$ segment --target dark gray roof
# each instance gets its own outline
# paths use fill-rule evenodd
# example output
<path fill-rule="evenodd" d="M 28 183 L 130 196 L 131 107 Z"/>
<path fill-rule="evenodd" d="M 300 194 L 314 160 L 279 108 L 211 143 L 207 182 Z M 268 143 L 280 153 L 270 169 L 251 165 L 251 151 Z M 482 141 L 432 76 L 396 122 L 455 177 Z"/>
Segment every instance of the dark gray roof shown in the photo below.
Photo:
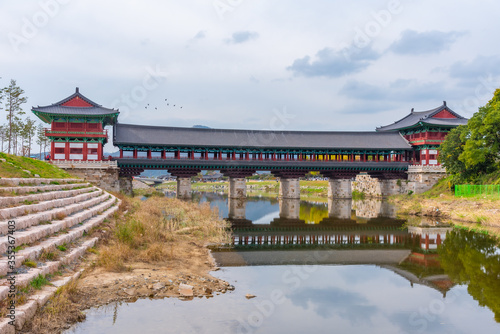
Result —
<path fill-rule="evenodd" d="M 147 126 L 116 123 L 114 130 L 114 145 L 176 146 L 184 147 L 188 146 L 203 147 L 238 147 L 261 148 L 332 149 L 391 149 L 398 150 L 411 148 L 408 142 L 397 132 L 330 132 L 286 131 L 241 130 L 221 129 L 213 129 Z"/>
<path fill-rule="evenodd" d="M 48 106 L 44 107 L 31 108 L 33 111 L 45 113 L 67 115 L 107 115 L 119 113 L 117 110 L 100 107 L 77 107 L 55 106 Z"/>
<path fill-rule="evenodd" d="M 402 129 L 409 128 L 413 127 L 419 123 L 442 126 L 450 126 L 454 127 L 467 124 L 468 119 L 461 116 L 446 106 L 446 102 L 444 102 L 442 106 L 431 110 L 426 111 L 416 112 L 412 110 L 410 114 L 400 120 L 395 122 L 395 123 L 377 128 L 376 131 L 394 131 Z M 444 110 L 445 110 L 458 118 L 451 118 L 447 119 L 443 118 L 431 118 L 437 114 Z"/>
<path fill-rule="evenodd" d="M 42 106 L 32 107 L 32 111 L 51 114 L 76 115 L 103 115 L 118 114 L 120 111 L 113 109 L 105 108 L 89 99 L 80 93 L 77 86 L 75 93 L 64 99 L 58 102 L 48 106 Z M 75 98 L 77 97 L 91 105 L 91 107 L 81 107 L 63 106 L 63 104 Z"/>

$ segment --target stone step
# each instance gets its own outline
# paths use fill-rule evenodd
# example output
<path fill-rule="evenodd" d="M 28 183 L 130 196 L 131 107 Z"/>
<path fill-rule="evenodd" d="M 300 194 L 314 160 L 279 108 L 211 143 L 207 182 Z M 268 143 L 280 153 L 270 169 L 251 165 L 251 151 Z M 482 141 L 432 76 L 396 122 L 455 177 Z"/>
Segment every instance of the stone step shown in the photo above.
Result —
<path fill-rule="evenodd" d="M 34 185 L 40 185 L 44 184 L 46 185 L 52 183 L 62 184 L 75 183 L 81 183 L 84 181 L 80 179 L 65 179 L 43 178 L 0 178 L 0 186 L 11 186 Z"/>
<path fill-rule="evenodd" d="M 29 297 L 25 304 L 16 307 L 15 326 L 8 324 L 12 320 L 9 318 L 0 319 L 0 334 L 15 334 L 16 330 L 21 330 L 25 323 L 29 320 L 33 318 L 37 310 L 45 305 L 52 296 L 56 293 L 57 289 L 79 278 L 83 272 L 83 270 L 78 270 L 78 271 L 60 279 L 51 281 L 52 286 L 46 286 Z"/>
<path fill-rule="evenodd" d="M 70 243 L 81 237 L 87 232 L 87 233 L 93 228 L 99 225 L 116 211 L 118 210 L 119 205 L 114 205 L 107 209 L 103 214 L 95 216 L 90 219 L 83 224 L 72 229 L 67 233 L 51 237 L 39 243 L 35 246 L 30 247 L 16 253 L 15 262 L 13 267 L 17 268 L 21 266 L 24 260 L 28 259 L 35 261 L 38 259 L 44 250 L 51 251 L 57 246 Z M 10 268 L 7 257 L 3 257 L 0 261 L 0 276 L 6 276 Z"/>
<path fill-rule="evenodd" d="M 0 209 L 0 219 L 8 219 L 16 217 L 18 218 L 22 216 L 35 213 L 49 210 L 55 208 L 66 206 L 80 202 L 84 201 L 102 194 L 102 190 L 97 190 L 97 188 L 91 187 L 93 188 L 88 188 L 86 193 L 70 197 L 59 199 L 54 199 L 40 202 L 36 204 L 21 205 L 15 207 Z"/>
<path fill-rule="evenodd" d="M 33 194 L 46 192 L 51 191 L 69 190 L 71 189 L 83 187 L 88 187 L 91 185 L 88 183 L 71 183 L 73 184 L 51 185 L 30 186 L 16 187 L 0 187 L 0 196 L 6 197 L 13 193 L 13 197 L 14 196 L 26 194 Z"/>
<path fill-rule="evenodd" d="M 103 195 L 81 202 L 77 203 L 61 208 L 56 208 L 46 211 L 27 215 L 7 221 L 0 222 L 0 236 L 6 236 L 9 231 L 9 222 L 15 222 L 14 229 L 14 235 L 19 232 L 32 226 L 37 225 L 43 222 L 49 222 L 56 219 L 61 220 L 79 211 L 84 210 L 98 204 L 112 195 L 105 193 Z"/>
<path fill-rule="evenodd" d="M 68 250 L 68 253 L 58 261 L 51 261 L 45 262 L 43 266 L 35 268 L 31 268 L 28 272 L 15 275 L 15 283 L 16 289 L 22 288 L 28 286 L 32 280 L 40 275 L 45 276 L 49 274 L 52 274 L 58 270 L 61 265 L 67 265 L 73 262 L 85 254 L 86 250 L 94 246 L 98 240 L 98 237 L 84 241 L 81 245 Z M 5 278 L 0 281 L 0 300 L 4 300 L 8 295 L 10 287 L 10 282 Z"/>
<path fill-rule="evenodd" d="M 116 198 L 112 197 L 111 198 L 90 208 L 59 221 L 54 221 L 50 224 L 46 225 L 36 225 L 24 231 L 14 233 L 14 239 L 10 238 L 7 236 L 0 238 L 0 253 L 5 253 L 9 246 L 17 247 L 23 245 L 30 245 L 41 239 L 63 230 L 72 228 L 71 233 L 80 228 L 74 228 L 77 224 L 84 223 L 79 227 L 88 226 L 86 220 L 92 220 L 94 216 L 98 217 L 102 216 L 100 213 L 107 210 L 116 203 Z M 30 248 L 28 259 L 29 258 L 33 259 L 38 257 L 43 249 L 41 249 L 33 254 L 31 251 L 33 249 L 37 250 L 36 246 Z M 3 275 L 2 266 L 2 259 L 5 263 L 5 259 L 0 258 L 0 276 Z M 57 238 L 62 240 L 61 244 L 68 241 L 63 235 L 61 236 L 57 236 Z M 16 261 L 27 250 L 25 249 L 16 257 Z M 83 228 L 78 236 L 83 235 L 84 228 Z M 27 257 L 23 257 L 21 261 L 22 262 Z M 35 254 L 35 257 L 30 256 Z M 104 220 L 105 216 L 101 221 Z M 74 237 L 71 241 L 75 239 Z"/>
<path fill-rule="evenodd" d="M 74 190 L 54 191 L 47 192 L 28 195 L 8 197 L 0 197 L 0 208 L 4 208 L 17 205 L 24 202 L 45 201 L 75 196 L 90 191 L 88 190 L 92 188 L 99 189 L 95 187 L 88 187 Z"/>

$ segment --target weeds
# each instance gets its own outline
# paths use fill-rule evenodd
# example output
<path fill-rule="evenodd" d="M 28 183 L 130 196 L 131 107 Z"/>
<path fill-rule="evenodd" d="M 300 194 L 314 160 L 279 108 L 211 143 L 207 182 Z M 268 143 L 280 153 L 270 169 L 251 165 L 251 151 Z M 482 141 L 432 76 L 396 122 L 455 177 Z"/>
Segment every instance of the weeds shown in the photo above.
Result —
<path fill-rule="evenodd" d="M 39 290 L 44 286 L 49 284 L 49 282 L 46 277 L 45 277 L 40 274 L 34 279 L 30 282 L 30 286 L 35 289 L 38 290 Z"/>
<path fill-rule="evenodd" d="M 23 265 L 31 268 L 35 268 L 37 267 L 37 263 L 32 260 L 28 259 L 25 259 L 22 264 Z"/>
<path fill-rule="evenodd" d="M 65 252 L 67 250 L 67 246 L 65 242 L 63 245 L 59 245 L 55 247 L 62 252 Z"/>

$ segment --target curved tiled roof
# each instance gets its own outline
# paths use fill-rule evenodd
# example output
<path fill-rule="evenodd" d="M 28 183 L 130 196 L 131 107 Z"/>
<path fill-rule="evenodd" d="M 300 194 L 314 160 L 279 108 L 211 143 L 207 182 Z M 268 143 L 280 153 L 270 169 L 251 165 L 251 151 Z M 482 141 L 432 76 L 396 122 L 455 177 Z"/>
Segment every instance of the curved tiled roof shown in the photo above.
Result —
<path fill-rule="evenodd" d="M 376 131 L 396 131 L 401 129 L 410 128 L 415 126 L 420 123 L 442 126 L 450 126 L 454 127 L 467 124 L 468 119 L 461 116 L 446 106 L 446 102 L 444 102 L 442 106 L 431 110 L 418 112 L 412 111 L 411 113 L 395 123 L 377 128 Z M 443 111 L 445 111 L 452 115 L 457 118 L 433 118 L 433 117 Z"/>
<path fill-rule="evenodd" d="M 118 114 L 120 111 L 113 109 L 105 108 L 89 99 L 80 93 L 77 86 L 75 93 L 64 99 L 58 102 L 51 105 L 46 106 L 42 106 L 32 107 L 32 110 L 35 112 L 51 114 L 70 115 L 98 115 L 96 116 L 105 115 Z M 91 106 L 88 107 L 76 106 L 71 106 L 63 105 L 76 98 L 84 101 Z"/>
<path fill-rule="evenodd" d="M 310 149 L 355 149 L 408 150 L 412 148 L 409 144 L 398 132 L 327 132 L 242 130 L 228 129 L 213 129 L 147 126 L 117 123 L 114 127 L 114 145 L 176 146 L 185 147 L 232 147 L 265 148 Z"/>

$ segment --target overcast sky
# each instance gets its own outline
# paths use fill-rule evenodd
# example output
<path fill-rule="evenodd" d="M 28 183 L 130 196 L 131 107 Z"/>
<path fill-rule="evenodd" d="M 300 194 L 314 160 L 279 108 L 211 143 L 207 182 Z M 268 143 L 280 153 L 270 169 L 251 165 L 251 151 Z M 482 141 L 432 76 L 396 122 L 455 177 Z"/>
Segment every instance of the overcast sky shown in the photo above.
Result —
<path fill-rule="evenodd" d="M 406 115 L 413 108 L 418 111 L 439 107 L 445 99 L 450 107 L 467 118 L 490 99 L 495 88 L 500 87 L 500 46 L 498 42 L 500 2 L 492 0 L 431 1 L 427 0 L 362 0 L 350 1 L 322 0 L 297 1 L 289 0 L 56 0 L 24 1 L 5 0 L 0 2 L 0 78 L 0 86 L 6 86 L 12 77 L 25 90 L 28 100 L 24 110 L 29 111 L 31 106 L 52 104 L 72 94 L 78 85 L 82 94 L 106 107 L 120 108 L 120 123 L 174 126 L 191 126 L 198 124 L 219 128 L 277 129 L 292 130 L 373 130 L 378 126 L 390 124 Z"/>

